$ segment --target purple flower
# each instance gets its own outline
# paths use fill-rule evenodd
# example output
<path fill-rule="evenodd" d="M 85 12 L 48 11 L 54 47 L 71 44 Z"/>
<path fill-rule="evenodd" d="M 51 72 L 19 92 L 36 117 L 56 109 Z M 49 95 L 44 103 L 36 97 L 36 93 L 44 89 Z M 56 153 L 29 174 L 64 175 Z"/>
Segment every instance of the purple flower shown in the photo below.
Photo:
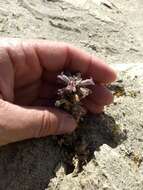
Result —
<path fill-rule="evenodd" d="M 86 90 L 88 86 L 94 86 L 95 84 L 92 78 L 83 80 L 82 81 L 81 74 L 74 75 L 72 76 L 68 76 L 62 73 L 56 78 L 60 79 L 61 82 L 67 86 L 63 88 L 61 92 L 63 92 L 64 94 L 64 92 L 68 93 L 69 91 L 69 93 L 74 92 L 74 93 L 80 89 L 82 86 L 82 91 L 84 91 L 83 89 L 85 86 Z M 87 90 L 86 91 L 87 93 Z"/>

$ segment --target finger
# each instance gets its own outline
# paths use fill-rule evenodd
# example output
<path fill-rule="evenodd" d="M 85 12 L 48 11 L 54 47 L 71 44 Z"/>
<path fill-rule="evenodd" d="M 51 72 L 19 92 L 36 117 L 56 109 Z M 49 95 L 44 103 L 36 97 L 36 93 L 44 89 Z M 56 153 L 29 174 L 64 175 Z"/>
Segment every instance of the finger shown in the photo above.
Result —
<path fill-rule="evenodd" d="M 81 73 L 89 75 L 93 77 L 95 81 L 104 83 L 108 83 L 113 81 L 117 77 L 113 69 L 102 61 L 93 56 L 92 56 L 81 50 L 70 45 L 63 43 L 50 42 L 45 40 L 27 40 L 23 41 L 19 39 L 4 39 L 6 38 L 0 40 L 0 47 L 5 49 L 8 54 L 5 58 L 6 60 L 9 58 L 14 67 L 15 75 L 15 85 L 18 87 L 26 85 L 40 78 L 42 73 L 42 67 L 51 72 L 58 72 L 64 70 L 62 69 L 67 69 L 81 72 Z"/>
<path fill-rule="evenodd" d="M 5 49 L 8 53 L 5 59 L 9 59 L 12 64 L 13 64 L 15 73 L 15 85 L 18 87 L 23 86 L 34 81 L 40 79 L 42 72 L 42 67 L 51 72 L 58 72 L 64 70 L 62 69 L 67 69 L 80 72 L 89 75 L 93 77 L 95 81 L 99 82 L 108 83 L 113 81 L 116 77 L 115 71 L 102 61 L 93 56 L 92 56 L 81 50 L 70 45 L 63 43 L 56 43 L 46 41 L 38 40 L 30 40 L 24 41 L 16 39 L 1 39 L 0 47 Z"/>
<path fill-rule="evenodd" d="M 10 64 L 12 68 L 12 70 L 15 76 L 14 75 L 15 82 L 14 86 L 17 88 L 22 87 L 28 84 L 30 84 L 40 79 L 42 72 L 42 68 L 40 64 L 39 60 L 34 48 L 33 47 L 32 43 L 25 42 L 25 44 L 21 39 L 9 38 L 1 38 L 0 41 L 0 49 L 1 49 L 5 52 L 2 52 L 1 56 L 2 62 L 5 62 L 6 68 L 8 64 Z M 11 72 L 7 72 L 8 74 Z"/>
<path fill-rule="evenodd" d="M 85 107 L 86 107 L 88 111 L 94 114 L 99 113 L 100 113 L 104 110 L 104 106 L 97 105 L 91 101 L 89 100 L 84 100 L 83 102 Z"/>
<path fill-rule="evenodd" d="M 94 88 L 92 88 L 92 94 L 87 97 L 87 99 L 91 99 L 89 100 L 93 102 L 97 105 L 102 106 L 111 104 L 113 101 L 113 96 L 111 92 L 106 87 L 102 85 L 96 84 Z"/>
<path fill-rule="evenodd" d="M 109 83 L 115 80 L 116 78 L 116 74 L 114 70 L 107 64 L 105 63 L 101 60 L 96 57 L 85 52 L 81 50 L 71 46 L 69 46 L 68 51 L 69 58 L 67 59 L 68 61 L 68 63 L 66 63 L 68 66 L 70 70 L 79 71 L 84 74 L 88 76 L 89 76 L 93 77 L 94 81 L 102 83 Z"/>
<path fill-rule="evenodd" d="M 93 77 L 95 81 L 99 82 L 108 83 L 114 81 L 116 78 L 116 74 L 114 70 L 111 67 L 95 57 L 90 55 L 83 51 L 70 45 L 63 43 L 52 43 L 48 42 L 42 43 L 37 41 L 34 46 L 38 55 L 40 62 L 47 71 L 56 72 L 61 71 L 64 69 L 68 69 L 74 71 L 78 71 L 84 74 L 85 74 L 89 75 Z"/>
<path fill-rule="evenodd" d="M 22 107 L 0 100 L 0 145 L 6 144 L 26 139 L 44 137 L 44 136 L 61 134 L 65 133 L 69 133 L 73 131 L 76 127 L 76 123 L 74 119 L 68 114 L 60 111 L 56 109 L 48 108 L 49 109 L 39 108 L 26 108 Z"/>
<path fill-rule="evenodd" d="M 0 46 L 0 92 L 3 99 L 8 101 L 12 102 L 14 98 L 14 74 L 13 67 L 11 63 L 11 61 L 6 50 Z"/>

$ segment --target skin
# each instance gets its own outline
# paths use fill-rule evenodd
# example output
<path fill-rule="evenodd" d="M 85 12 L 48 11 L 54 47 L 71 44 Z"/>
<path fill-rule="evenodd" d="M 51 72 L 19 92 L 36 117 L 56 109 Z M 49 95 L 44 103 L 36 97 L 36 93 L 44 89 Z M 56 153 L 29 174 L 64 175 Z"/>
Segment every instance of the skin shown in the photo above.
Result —
<path fill-rule="evenodd" d="M 0 145 L 4 145 L 10 143 L 26 139 L 44 137 L 44 136 L 71 133 L 76 127 L 76 123 L 72 116 L 57 109 L 47 106 L 47 100 L 54 99 L 55 94 L 58 87 L 56 83 L 56 77 L 62 70 L 79 71 L 85 76 L 91 76 L 96 83 L 95 87 L 93 90 L 93 94 L 88 97 L 84 102 L 85 107 L 92 113 L 98 113 L 102 111 L 105 105 L 109 105 L 113 100 L 113 97 L 109 90 L 106 88 L 106 84 L 110 83 L 116 79 L 116 74 L 114 70 L 102 61 L 92 55 L 87 54 L 87 53 L 68 44 L 62 43 L 52 42 L 41 40 L 26 40 L 6 38 L 2 38 L 0 41 Z"/>

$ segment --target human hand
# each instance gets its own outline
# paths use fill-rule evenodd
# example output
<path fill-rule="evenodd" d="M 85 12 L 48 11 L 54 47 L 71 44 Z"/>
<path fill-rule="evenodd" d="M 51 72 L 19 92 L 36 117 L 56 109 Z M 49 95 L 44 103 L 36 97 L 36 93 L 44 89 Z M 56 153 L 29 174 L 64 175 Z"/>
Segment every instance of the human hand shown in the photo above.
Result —
<path fill-rule="evenodd" d="M 96 83 L 96 85 L 92 95 L 84 102 L 86 108 L 93 113 L 98 113 L 102 111 L 105 105 L 107 105 L 111 103 L 113 99 L 112 95 L 105 85 L 115 80 L 116 76 L 115 72 L 106 64 L 100 60 L 70 45 L 63 43 L 56 43 L 40 40 L 25 40 L 4 38 L 0 40 L 0 145 L 2 145 L 26 139 L 66 133 L 72 132 L 76 127 L 76 123 L 72 116 L 55 108 L 49 107 L 47 105 L 47 100 L 53 99 L 56 93 L 57 87 L 56 80 L 57 74 L 64 70 L 75 71 L 79 71 L 84 75 L 91 76 Z"/>

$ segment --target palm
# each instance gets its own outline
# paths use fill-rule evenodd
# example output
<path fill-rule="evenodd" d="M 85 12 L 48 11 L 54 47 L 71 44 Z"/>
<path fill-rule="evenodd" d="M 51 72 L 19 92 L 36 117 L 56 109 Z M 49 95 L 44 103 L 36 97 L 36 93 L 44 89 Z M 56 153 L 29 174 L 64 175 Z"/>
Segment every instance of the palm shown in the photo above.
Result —
<path fill-rule="evenodd" d="M 57 89 L 56 80 L 50 81 L 48 79 L 44 80 L 42 75 L 41 78 L 38 80 L 19 89 L 15 89 L 15 103 L 20 105 L 31 106 L 29 105 L 42 106 L 46 106 L 53 100 L 56 95 Z M 55 75 L 56 77 L 56 74 L 52 74 Z"/>

